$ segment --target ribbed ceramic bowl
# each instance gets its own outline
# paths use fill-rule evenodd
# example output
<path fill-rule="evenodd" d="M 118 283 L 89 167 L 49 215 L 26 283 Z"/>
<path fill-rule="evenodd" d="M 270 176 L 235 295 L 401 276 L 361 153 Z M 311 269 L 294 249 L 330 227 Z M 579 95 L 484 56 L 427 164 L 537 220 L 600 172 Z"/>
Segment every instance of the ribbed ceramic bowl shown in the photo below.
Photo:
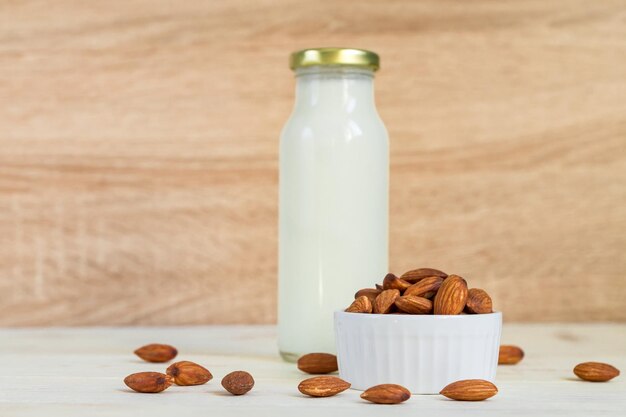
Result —
<path fill-rule="evenodd" d="M 426 315 L 366 314 L 335 312 L 334 318 L 336 342 L 340 377 L 350 383 L 354 389 L 363 390 L 375 385 L 386 383 L 400 384 L 417 394 L 437 394 L 449 383 L 464 379 L 474 379 L 495 380 L 499 349 L 502 319 L 501 313 L 450 316 L 442 315 Z"/>

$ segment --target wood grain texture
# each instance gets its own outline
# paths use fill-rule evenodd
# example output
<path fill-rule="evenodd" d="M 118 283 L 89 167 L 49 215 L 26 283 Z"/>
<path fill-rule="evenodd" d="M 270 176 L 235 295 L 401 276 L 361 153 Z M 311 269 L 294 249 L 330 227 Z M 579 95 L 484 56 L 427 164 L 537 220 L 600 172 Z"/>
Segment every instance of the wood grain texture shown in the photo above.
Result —
<path fill-rule="evenodd" d="M 218 326 L 159 328 L 104 328 L 0 329 L 0 414 L 12 417 L 123 417 L 146 416 L 157 417 L 186 416 L 213 415 L 226 417 L 251 415 L 265 417 L 339 415 L 347 417 L 377 417 L 384 415 L 407 417 L 434 415 L 444 417 L 526 417 L 530 415 L 583 417 L 594 416 L 621 417 L 626 404 L 626 378 L 622 375 L 607 383 L 591 383 L 578 380 L 572 371 L 576 364 L 592 358 L 612 364 L 623 372 L 626 367 L 626 324 L 529 324 L 513 323 L 503 326 L 502 342 L 522 345 L 527 355 L 517 366 L 498 366 L 496 382 L 499 392 L 490 400 L 480 403 L 454 402 L 437 395 L 414 395 L 391 413 L 359 399 L 360 391 L 350 389 L 338 395 L 320 400 L 302 396 L 297 389 L 298 383 L 309 376 L 296 369 L 296 365 L 282 362 L 277 354 L 276 333 L 273 326 Z M 174 343 L 179 350 L 179 359 L 194 361 L 207 367 L 215 377 L 205 385 L 185 387 L 172 386 L 159 395 L 140 395 L 127 388 L 122 381 L 125 376 L 133 372 L 164 370 L 168 365 L 142 362 L 132 354 L 133 348 L 155 340 Z M 234 369 L 244 369 L 253 375 L 256 384 L 248 394 L 236 397 L 225 393 L 219 381 Z"/>
<path fill-rule="evenodd" d="M 398 273 L 416 266 L 432 266 L 465 276 L 471 284 L 487 289 L 508 320 L 626 320 L 626 68 L 626 1 L 361 1 L 240 0 L 224 2 L 29 0 L 0 2 L 0 325 L 103 324 L 268 323 L 275 321 L 277 224 L 277 138 L 293 102 L 293 80 L 286 63 L 289 51 L 308 46 L 349 45 L 379 51 L 383 67 L 377 78 L 377 104 L 391 136 L 391 269 Z"/>

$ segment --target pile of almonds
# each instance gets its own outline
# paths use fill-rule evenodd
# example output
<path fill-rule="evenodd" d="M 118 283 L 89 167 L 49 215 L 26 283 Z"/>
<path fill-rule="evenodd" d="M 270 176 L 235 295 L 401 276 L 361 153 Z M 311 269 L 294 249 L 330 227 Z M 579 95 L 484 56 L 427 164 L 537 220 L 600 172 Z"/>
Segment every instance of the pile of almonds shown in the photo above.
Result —
<path fill-rule="evenodd" d="M 399 277 L 391 273 L 387 274 L 383 280 L 382 285 L 376 284 L 376 288 L 365 288 L 356 292 L 354 302 L 344 311 L 353 313 L 398 314 L 422 314 L 455 315 L 464 312 L 468 314 L 481 314 L 492 313 L 492 301 L 490 297 L 484 290 L 476 288 L 468 289 L 467 282 L 461 277 L 457 275 L 449 275 L 442 271 L 430 268 L 420 268 L 406 272 Z"/>
<path fill-rule="evenodd" d="M 211 380 L 213 376 L 210 371 L 198 364 L 190 361 L 180 361 L 174 363 L 167 368 L 165 374 L 157 372 L 142 372 L 131 374 L 124 379 L 124 383 L 133 390 L 142 393 L 156 393 L 161 392 L 168 388 L 174 383 L 180 386 L 191 386 L 204 384 Z M 134 351 L 136 355 L 147 362 L 158 363 L 168 362 L 175 358 L 179 352 L 172 346 L 164 344 L 148 344 Z M 225 376 L 221 382 L 225 390 L 234 395 L 243 395 L 252 389 L 254 385 L 254 378 L 246 371 L 234 371 Z"/>

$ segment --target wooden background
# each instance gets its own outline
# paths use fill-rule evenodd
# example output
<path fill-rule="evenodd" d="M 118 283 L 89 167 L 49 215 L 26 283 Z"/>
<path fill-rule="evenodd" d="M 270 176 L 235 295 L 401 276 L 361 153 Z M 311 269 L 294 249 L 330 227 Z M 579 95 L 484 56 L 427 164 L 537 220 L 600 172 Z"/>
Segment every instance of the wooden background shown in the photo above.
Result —
<path fill-rule="evenodd" d="M 490 292 L 508 320 L 567 321 L 626 320 L 626 1 L 393 1 L 353 0 L 345 1 L 239 0 L 235 1 L 5 0 L 0 2 L 0 325 L 158 324 L 201 323 L 272 323 L 276 317 L 277 182 L 277 138 L 292 106 L 294 84 L 286 63 L 289 52 L 303 47 L 336 45 L 368 48 L 380 52 L 383 67 L 376 80 L 378 107 L 391 135 L 391 267 L 399 273 L 413 266 L 433 266 L 462 275 Z"/>

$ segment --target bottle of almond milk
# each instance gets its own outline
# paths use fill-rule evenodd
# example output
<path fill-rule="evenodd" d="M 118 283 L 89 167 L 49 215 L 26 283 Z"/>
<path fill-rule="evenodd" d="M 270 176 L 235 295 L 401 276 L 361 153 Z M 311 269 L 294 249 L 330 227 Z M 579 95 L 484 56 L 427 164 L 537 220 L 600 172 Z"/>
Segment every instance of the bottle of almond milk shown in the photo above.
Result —
<path fill-rule="evenodd" d="M 295 73 L 296 83 L 295 104 L 293 111 L 282 132 L 280 142 L 279 235 L 279 298 L 278 315 L 279 349 L 283 359 L 294 361 L 303 354 L 313 352 L 334 352 L 333 311 L 344 309 L 350 304 L 357 289 L 371 287 L 388 272 L 388 181 L 389 159 L 387 131 L 375 108 L 373 85 L 375 71 L 379 68 L 379 56 L 370 51 L 347 48 L 318 48 L 299 51 L 291 54 L 290 67 Z"/>

